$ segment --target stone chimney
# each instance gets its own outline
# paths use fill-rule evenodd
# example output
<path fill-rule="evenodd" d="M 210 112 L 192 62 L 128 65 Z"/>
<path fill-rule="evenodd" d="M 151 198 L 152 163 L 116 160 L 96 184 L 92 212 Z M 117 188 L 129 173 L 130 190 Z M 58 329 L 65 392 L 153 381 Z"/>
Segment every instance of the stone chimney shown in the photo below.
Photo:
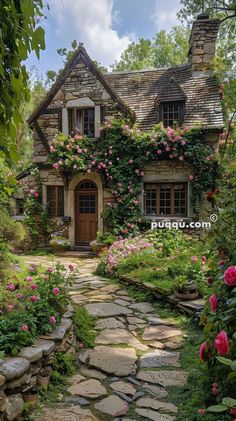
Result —
<path fill-rule="evenodd" d="M 212 61 L 215 55 L 215 51 L 216 41 L 220 23 L 219 19 L 209 19 L 209 16 L 205 14 L 200 14 L 197 18 L 193 23 L 192 29 L 189 42 L 189 51 L 188 55 L 189 59 L 193 72 L 197 72 L 201 71 L 212 70 Z"/>

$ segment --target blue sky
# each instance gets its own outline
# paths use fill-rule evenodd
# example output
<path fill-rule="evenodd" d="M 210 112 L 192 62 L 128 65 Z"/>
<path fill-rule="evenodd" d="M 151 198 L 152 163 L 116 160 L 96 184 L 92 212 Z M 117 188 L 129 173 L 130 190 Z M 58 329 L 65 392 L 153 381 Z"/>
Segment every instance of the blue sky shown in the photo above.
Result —
<path fill-rule="evenodd" d="M 179 0 L 62 0 L 48 0 L 50 11 L 46 11 L 47 18 L 41 23 L 45 30 L 46 38 L 46 50 L 41 53 L 39 62 L 33 53 L 26 62 L 28 70 L 34 65 L 40 75 L 44 75 L 47 69 L 52 69 L 57 70 L 62 64 L 62 59 L 57 53 L 57 48 L 70 46 L 70 42 L 75 39 L 79 42 L 83 42 L 85 47 L 92 58 L 99 61 L 107 67 L 120 57 L 121 54 L 130 42 L 134 41 L 141 37 L 152 38 L 155 33 L 161 29 L 165 29 L 169 30 L 172 26 L 179 23 L 176 17 L 176 13 L 180 9 Z"/>

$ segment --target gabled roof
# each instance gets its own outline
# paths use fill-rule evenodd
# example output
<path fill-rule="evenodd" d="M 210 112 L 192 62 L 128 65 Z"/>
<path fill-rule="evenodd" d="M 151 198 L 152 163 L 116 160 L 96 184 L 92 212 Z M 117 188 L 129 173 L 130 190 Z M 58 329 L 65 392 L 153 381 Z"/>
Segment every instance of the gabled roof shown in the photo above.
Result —
<path fill-rule="evenodd" d="M 201 124 L 203 128 L 217 130 L 223 128 L 223 120 L 221 100 L 217 81 L 215 76 L 210 72 L 200 72 L 196 75 L 193 75 L 189 64 L 184 64 L 167 69 L 165 68 L 149 70 L 112 73 L 105 74 L 105 77 L 119 96 L 136 114 L 136 121 L 142 130 L 150 130 L 157 122 L 157 106 L 156 101 L 159 96 L 163 95 L 167 86 L 173 87 L 173 79 L 176 85 L 182 91 L 186 98 L 184 123 L 190 127 L 197 123 Z M 172 96 L 172 102 L 175 96 Z"/>
<path fill-rule="evenodd" d="M 156 99 L 157 104 L 161 102 L 168 101 L 182 101 L 187 99 L 185 94 L 181 87 L 180 86 L 174 78 L 172 76 L 162 88 L 159 94 Z"/>
<path fill-rule="evenodd" d="M 31 115 L 28 120 L 29 125 L 32 125 L 35 120 L 41 115 L 48 106 L 54 97 L 61 87 L 63 83 L 77 64 L 82 60 L 89 69 L 96 77 L 101 83 L 114 101 L 118 104 L 118 106 L 124 113 L 129 114 L 133 114 L 131 110 L 127 104 L 121 99 L 117 93 L 112 87 L 109 82 L 100 71 L 93 62 L 87 53 L 85 49 L 81 43 L 78 48 L 75 52 L 72 57 L 66 65 L 62 72 L 60 73 L 55 82 L 43 100 L 37 108 Z"/>

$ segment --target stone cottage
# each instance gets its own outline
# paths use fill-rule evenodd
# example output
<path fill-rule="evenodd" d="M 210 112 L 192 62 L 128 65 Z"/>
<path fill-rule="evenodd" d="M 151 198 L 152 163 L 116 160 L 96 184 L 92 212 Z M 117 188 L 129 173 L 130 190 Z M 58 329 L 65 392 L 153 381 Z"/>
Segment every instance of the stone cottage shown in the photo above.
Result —
<path fill-rule="evenodd" d="M 38 167 L 43 188 L 43 202 L 48 205 L 49 215 L 58 224 L 67 224 L 69 237 L 72 246 L 88 243 L 95 239 L 97 231 L 103 232 L 102 211 L 108 202 L 112 200 L 112 194 L 98 173 L 85 174 L 73 172 L 69 175 L 53 168 L 48 161 L 50 143 L 59 130 L 68 135 L 77 126 L 81 133 L 91 138 L 100 138 L 100 125 L 111 119 L 131 116 L 142 130 L 151 130 L 156 123 L 162 121 L 165 127 L 171 127 L 175 124 L 191 126 L 198 123 L 204 128 L 202 142 L 217 145 L 219 134 L 223 126 L 221 101 L 217 82 L 212 70 L 212 64 L 219 25 L 219 21 L 202 14 L 193 23 L 189 44 L 188 63 L 167 69 L 160 69 L 102 74 L 96 67 L 84 48 L 80 45 L 40 105 L 29 118 L 29 124 L 33 131 L 34 146 L 33 163 Z M 188 180 L 193 168 L 186 162 L 161 160 L 146 168 L 143 180 L 143 194 L 140 198 L 140 206 L 146 218 L 185 218 L 190 219 L 194 216 L 191 204 L 191 186 Z M 18 177 L 20 187 L 25 191 L 33 187 L 33 180 L 28 170 L 24 170 Z M 16 207 L 18 216 L 23 213 L 23 201 L 18 198 Z"/>

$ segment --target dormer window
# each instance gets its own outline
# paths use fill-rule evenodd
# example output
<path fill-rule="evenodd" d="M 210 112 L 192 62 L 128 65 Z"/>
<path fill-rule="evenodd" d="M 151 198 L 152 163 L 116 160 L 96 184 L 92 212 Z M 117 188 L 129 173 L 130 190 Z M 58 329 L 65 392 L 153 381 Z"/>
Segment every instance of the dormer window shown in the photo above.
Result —
<path fill-rule="evenodd" d="M 68 116 L 69 134 L 73 135 L 75 133 L 75 129 L 78 129 L 81 135 L 85 135 L 91 138 L 95 138 L 95 112 L 94 108 L 83 108 L 85 109 L 77 108 L 69 108 L 68 111 Z"/>
<path fill-rule="evenodd" d="M 159 106 L 159 122 L 163 123 L 164 127 L 169 127 L 180 126 L 183 124 L 184 120 L 184 101 L 167 101 L 165 102 L 161 102 Z"/>

